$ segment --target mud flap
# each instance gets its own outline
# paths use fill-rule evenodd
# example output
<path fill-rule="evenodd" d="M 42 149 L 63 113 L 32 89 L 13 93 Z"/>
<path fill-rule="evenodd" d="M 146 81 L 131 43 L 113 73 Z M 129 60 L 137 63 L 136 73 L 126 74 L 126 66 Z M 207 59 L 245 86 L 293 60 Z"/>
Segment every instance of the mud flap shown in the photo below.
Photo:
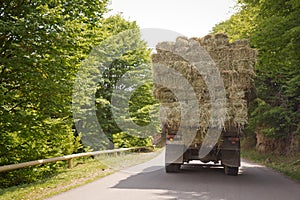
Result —
<path fill-rule="evenodd" d="M 238 137 L 224 137 L 224 139 L 221 148 L 221 160 L 223 165 L 231 167 L 239 167 L 240 165 L 240 142 Z"/>
<path fill-rule="evenodd" d="M 239 167 L 240 165 L 240 150 L 222 150 L 222 164 L 230 167 Z"/>
<path fill-rule="evenodd" d="M 181 164 L 183 163 L 184 145 L 178 144 L 168 144 L 166 145 L 165 156 L 165 163 L 168 164 Z"/>

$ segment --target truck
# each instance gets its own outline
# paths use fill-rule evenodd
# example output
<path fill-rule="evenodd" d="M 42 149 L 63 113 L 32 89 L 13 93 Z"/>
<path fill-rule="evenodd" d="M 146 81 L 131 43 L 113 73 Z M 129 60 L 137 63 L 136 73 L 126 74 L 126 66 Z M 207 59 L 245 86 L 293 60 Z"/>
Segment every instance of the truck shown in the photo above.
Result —
<path fill-rule="evenodd" d="M 175 128 L 175 130 L 165 124 L 163 130 L 163 136 L 164 134 L 166 139 L 165 154 L 165 171 L 168 173 L 179 172 L 180 168 L 183 164 L 188 164 L 190 161 L 199 160 L 203 163 L 213 162 L 215 164 L 221 163 L 224 168 L 225 174 L 234 176 L 238 175 L 239 168 L 241 164 L 240 155 L 240 134 L 237 129 L 234 129 L 223 131 L 220 137 L 221 139 L 221 143 L 215 144 L 209 153 L 204 157 L 200 157 L 199 152 L 202 144 L 193 144 L 189 146 L 182 144 L 180 140 L 181 136 L 179 135 L 185 134 L 179 132 Z"/>
<path fill-rule="evenodd" d="M 166 142 L 165 151 L 165 172 L 170 173 L 180 171 L 181 166 L 196 160 L 206 163 L 222 164 L 225 174 L 234 176 L 238 175 L 241 163 L 240 154 L 240 137 L 247 123 L 247 107 L 248 105 L 247 96 L 253 89 L 254 67 L 256 60 L 256 51 L 250 47 L 246 40 L 241 40 L 233 42 L 229 42 L 228 36 L 224 34 L 206 35 L 201 38 L 192 38 L 178 37 L 175 42 L 163 42 L 156 45 L 156 53 L 152 55 L 153 72 L 153 76 L 157 77 L 154 82 L 154 96 L 158 99 L 165 109 L 161 119 L 162 127 L 162 134 L 165 138 Z M 225 117 L 222 116 L 221 125 L 212 125 L 209 117 L 212 106 L 213 93 L 207 85 L 206 79 L 214 80 L 220 77 L 226 101 L 225 108 Z M 187 96 L 192 92 L 194 92 L 199 105 L 200 113 L 189 119 L 198 118 L 200 123 L 192 123 L 182 120 L 182 104 L 189 104 L 189 99 Z M 209 130 L 220 133 L 214 143 L 209 146 L 205 146 L 204 142 Z M 188 91 L 179 83 L 181 79 L 177 80 L 168 74 L 175 74 L 174 70 L 179 74 L 186 79 L 192 90 Z M 200 154 L 201 149 L 210 149 L 205 155 Z M 194 134 L 188 143 L 185 138 L 193 132 Z M 192 114 L 194 109 L 193 105 L 188 111 L 187 115 Z M 163 79 L 172 79 L 164 84 Z M 207 71 L 199 73 L 199 69 Z M 216 88 L 221 86 L 214 83 Z M 168 82 L 173 81 L 173 85 Z M 212 74 L 216 71 L 217 75 Z"/>

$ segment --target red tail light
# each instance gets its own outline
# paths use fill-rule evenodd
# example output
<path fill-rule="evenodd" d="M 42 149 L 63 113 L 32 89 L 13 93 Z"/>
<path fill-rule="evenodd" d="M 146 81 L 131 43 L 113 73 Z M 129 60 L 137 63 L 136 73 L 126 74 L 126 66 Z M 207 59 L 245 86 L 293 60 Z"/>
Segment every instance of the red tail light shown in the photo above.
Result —
<path fill-rule="evenodd" d="M 174 139 L 175 135 L 168 135 L 167 133 L 166 137 L 167 139 L 172 141 Z"/>
<path fill-rule="evenodd" d="M 240 141 L 240 138 L 236 137 L 229 137 L 228 140 L 233 144 L 235 144 Z"/>

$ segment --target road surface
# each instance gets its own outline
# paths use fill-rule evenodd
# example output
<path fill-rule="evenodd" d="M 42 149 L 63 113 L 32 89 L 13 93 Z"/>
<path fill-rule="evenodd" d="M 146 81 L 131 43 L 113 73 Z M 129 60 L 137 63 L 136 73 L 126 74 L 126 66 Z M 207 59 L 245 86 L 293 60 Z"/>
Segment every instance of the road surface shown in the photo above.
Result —
<path fill-rule="evenodd" d="M 219 167 L 201 167 L 197 165 L 188 165 L 183 167 L 181 173 L 165 174 L 163 167 L 163 153 L 152 160 L 142 164 L 113 174 L 78 188 L 71 190 L 48 199 L 49 200 L 178 200 L 271 200 L 300 200 L 300 184 L 290 180 L 282 175 L 260 165 L 243 161 L 238 176 L 228 176 L 223 174 L 223 168 Z"/>

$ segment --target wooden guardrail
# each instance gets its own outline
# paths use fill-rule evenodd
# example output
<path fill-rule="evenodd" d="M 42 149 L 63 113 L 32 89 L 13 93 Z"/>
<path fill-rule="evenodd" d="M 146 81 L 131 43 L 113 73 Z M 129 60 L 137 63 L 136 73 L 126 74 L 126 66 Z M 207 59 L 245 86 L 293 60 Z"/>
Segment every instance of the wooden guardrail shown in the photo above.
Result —
<path fill-rule="evenodd" d="M 21 163 L 8 165 L 0 166 L 0 172 L 9 171 L 27 167 L 32 166 L 49 163 L 52 162 L 63 161 L 67 160 L 68 162 L 68 168 L 72 168 L 72 159 L 81 157 L 94 156 L 102 154 L 106 154 L 122 152 L 132 150 L 143 149 L 148 148 L 150 147 L 133 147 L 131 148 L 126 148 L 107 150 L 99 151 L 83 153 L 74 154 L 57 157 L 45 159 L 38 160 Z"/>

